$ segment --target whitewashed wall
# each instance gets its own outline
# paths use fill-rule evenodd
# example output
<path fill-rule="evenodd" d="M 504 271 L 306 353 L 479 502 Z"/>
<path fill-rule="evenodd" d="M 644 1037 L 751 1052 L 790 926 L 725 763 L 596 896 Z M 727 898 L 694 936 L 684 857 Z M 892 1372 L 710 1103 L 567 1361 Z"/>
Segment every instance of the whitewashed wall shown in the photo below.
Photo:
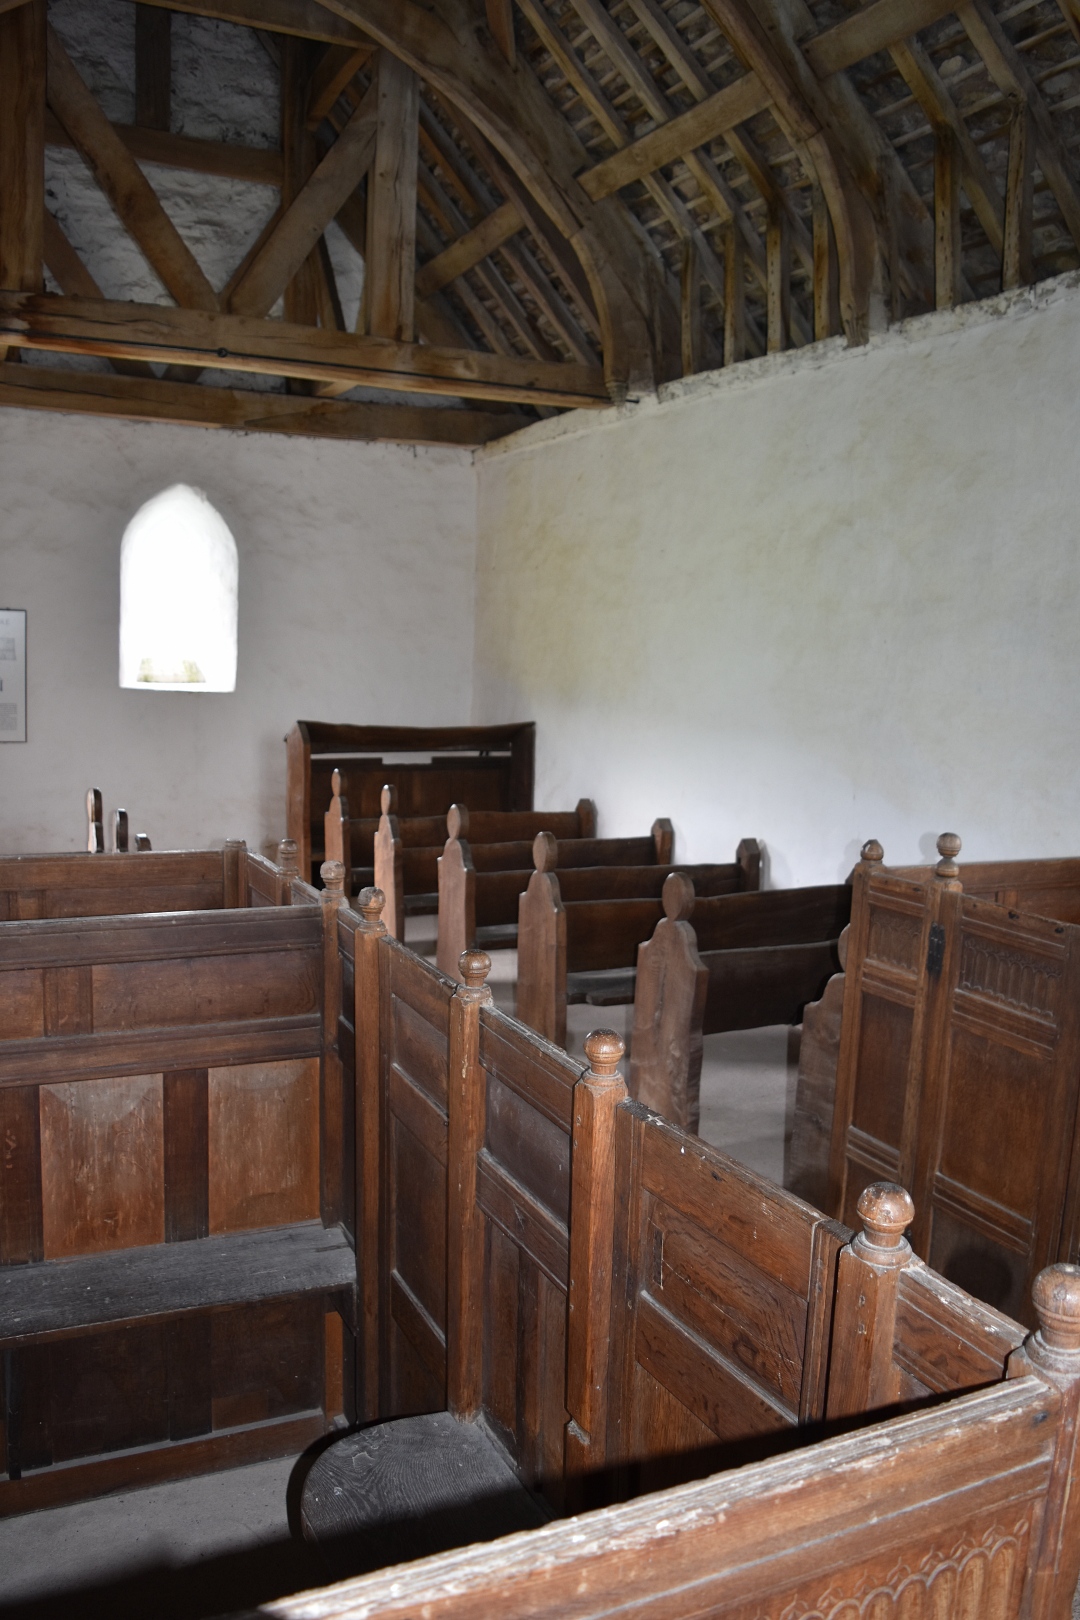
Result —
<path fill-rule="evenodd" d="M 0 848 L 8 852 L 81 847 L 85 840 L 82 795 L 91 783 L 102 788 L 108 810 L 122 804 L 157 847 L 206 846 L 239 836 L 256 848 L 284 833 L 284 733 L 298 717 L 357 722 L 447 724 L 468 722 L 471 698 L 475 528 L 474 473 L 467 453 L 247 435 L 7 410 L 0 414 L 0 605 L 28 609 L 28 742 L 0 746 Z M 145 499 L 177 481 L 201 487 L 229 523 L 239 549 L 239 662 L 235 694 L 121 691 L 118 684 L 119 547 L 125 525 Z"/>
<path fill-rule="evenodd" d="M 826 349 L 756 362 L 667 390 L 661 403 L 546 423 L 480 454 L 475 721 L 533 715 L 539 723 L 538 804 L 562 805 L 595 795 L 605 833 L 639 832 L 663 812 L 674 818 L 680 855 L 724 860 L 744 833 L 767 842 L 773 884 L 831 881 L 851 867 L 861 841 L 874 834 L 896 862 L 929 857 L 937 831 L 959 830 L 970 858 L 1080 851 L 1080 281 L 1071 276 L 1032 292 L 909 323 L 863 350 Z"/>

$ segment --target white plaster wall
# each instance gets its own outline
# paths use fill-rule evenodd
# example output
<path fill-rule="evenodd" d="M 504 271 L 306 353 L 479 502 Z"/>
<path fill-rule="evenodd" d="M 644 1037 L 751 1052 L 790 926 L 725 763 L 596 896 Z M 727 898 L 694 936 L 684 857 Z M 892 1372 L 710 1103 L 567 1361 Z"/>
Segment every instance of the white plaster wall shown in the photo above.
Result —
<path fill-rule="evenodd" d="M 544 423 L 480 454 L 475 722 L 533 716 L 538 720 L 538 805 L 597 798 L 604 833 L 642 832 L 656 814 L 672 815 L 684 859 L 727 859 L 742 834 L 766 841 L 773 885 L 832 881 L 849 869 L 864 838 L 879 836 L 891 861 L 928 859 L 941 829 L 960 831 L 969 858 L 1080 852 L 1080 277 L 1063 278 L 1038 290 L 906 324 L 857 352 L 835 344 L 675 385 L 660 402 Z"/>
<path fill-rule="evenodd" d="M 0 605 L 28 609 L 28 742 L 0 746 L 0 848 L 9 852 L 82 847 L 85 842 L 83 796 L 88 785 L 101 787 L 108 811 L 122 804 L 158 848 L 211 845 L 238 836 L 257 848 L 284 835 L 285 732 L 298 717 L 354 722 L 440 724 L 468 723 L 471 698 L 475 527 L 474 473 L 467 452 L 294 439 L 11 411 L 0 412 Z M 201 487 L 229 523 L 239 550 L 239 650 L 237 687 L 234 694 L 122 691 L 118 684 L 119 547 L 125 524 L 147 498 L 177 481 Z"/>

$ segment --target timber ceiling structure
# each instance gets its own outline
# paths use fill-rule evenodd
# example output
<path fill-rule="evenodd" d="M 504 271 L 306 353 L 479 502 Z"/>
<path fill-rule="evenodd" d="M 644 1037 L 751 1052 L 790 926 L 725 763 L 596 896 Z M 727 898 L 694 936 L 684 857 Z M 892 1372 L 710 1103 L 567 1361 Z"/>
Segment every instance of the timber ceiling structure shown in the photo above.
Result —
<path fill-rule="evenodd" d="M 896 319 L 1020 286 L 1080 266 L 1080 0 L 614 0 L 169 0 L 79 0 L 82 29 L 118 5 L 134 36 L 134 122 L 110 120 L 44 0 L 0 0 L 0 404 L 347 438 L 477 445 L 551 412 L 634 397 L 678 376 L 842 334 L 853 344 Z M 209 140 L 185 134 L 170 64 L 174 14 L 212 19 L 225 43 L 257 40 L 274 73 L 276 146 L 256 139 Z M 151 184 L 164 168 L 273 188 L 265 223 L 217 286 Z M 127 234 L 156 277 L 156 299 L 97 282 L 75 227 L 47 205 L 46 152 L 76 153 L 108 204 L 110 229 Z M 346 321 L 330 240 L 340 230 L 364 275 L 358 311 Z"/>

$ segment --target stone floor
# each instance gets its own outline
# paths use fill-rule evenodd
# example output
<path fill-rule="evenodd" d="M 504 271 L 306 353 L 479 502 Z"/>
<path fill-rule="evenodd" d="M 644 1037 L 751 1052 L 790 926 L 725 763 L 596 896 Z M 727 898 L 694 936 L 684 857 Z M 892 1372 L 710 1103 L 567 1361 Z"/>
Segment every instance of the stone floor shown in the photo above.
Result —
<path fill-rule="evenodd" d="M 289 1537 L 290 1507 L 303 1465 L 290 1458 L 0 1521 L 0 1620 L 143 1620 L 196 1620 L 242 1610 L 336 1577 L 321 1554 Z M 776 1028 L 706 1038 L 703 1065 L 701 1135 L 760 1172 L 780 1180 L 794 1094 L 794 1076 L 787 1064 L 787 1029 Z M 609 1026 L 629 1040 L 631 1008 L 573 1007 L 569 1011 L 568 1047 L 579 1054 L 589 1029 Z M 490 979 L 497 1004 L 513 1011 L 515 953 L 496 953 Z M 422 950 L 427 940 L 426 919 L 409 926 L 410 942 Z M 1080 1592 L 1073 1606 L 1074 1620 L 1080 1620 Z"/>

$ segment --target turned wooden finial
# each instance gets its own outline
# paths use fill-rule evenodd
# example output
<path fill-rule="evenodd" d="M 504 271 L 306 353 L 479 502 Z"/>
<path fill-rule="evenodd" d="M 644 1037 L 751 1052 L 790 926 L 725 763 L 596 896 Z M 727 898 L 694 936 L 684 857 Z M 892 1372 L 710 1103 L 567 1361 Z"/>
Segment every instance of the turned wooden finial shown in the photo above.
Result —
<path fill-rule="evenodd" d="M 102 796 L 101 791 L 95 787 L 87 791 L 86 801 L 88 828 L 87 848 L 90 853 L 104 853 L 104 842 Z"/>
<path fill-rule="evenodd" d="M 298 852 L 298 846 L 295 840 L 288 838 L 284 838 L 279 841 L 277 848 L 277 864 L 281 872 L 290 879 L 299 875 Z"/>
<path fill-rule="evenodd" d="M 461 953 L 459 960 L 459 969 L 466 988 L 473 990 L 483 987 L 492 965 L 490 956 L 486 952 L 476 949 L 467 949 Z"/>
<path fill-rule="evenodd" d="M 589 1061 L 592 1074 L 595 1078 L 609 1079 L 619 1075 L 618 1066 L 625 1053 L 625 1042 L 615 1031 L 602 1029 L 591 1032 L 586 1038 L 584 1044 L 585 1054 Z"/>
<path fill-rule="evenodd" d="M 373 926 L 380 923 L 382 913 L 385 903 L 385 896 L 382 890 L 376 887 L 367 887 L 362 890 L 356 900 L 356 904 L 366 924 Z"/>
<path fill-rule="evenodd" d="M 385 784 L 381 790 L 380 798 L 381 814 L 388 816 L 396 813 L 397 801 L 396 788 L 390 784 Z"/>
<path fill-rule="evenodd" d="M 125 853 L 129 851 L 129 822 L 127 810 L 119 807 L 114 813 L 114 848 L 117 853 Z"/>
<path fill-rule="evenodd" d="M 935 869 L 938 879 L 953 880 L 959 878 L 960 872 L 956 859 L 963 845 L 960 836 L 954 833 L 944 832 L 937 838 L 936 845 L 940 858 Z"/>
<path fill-rule="evenodd" d="M 550 872 L 556 870 L 558 859 L 558 842 L 554 835 L 547 831 L 542 831 L 536 835 L 533 844 L 533 857 L 535 869 L 540 872 Z"/>
<path fill-rule="evenodd" d="M 887 1182 L 875 1182 L 866 1187 L 858 1200 L 857 1211 L 863 1223 L 862 1239 L 864 1244 L 875 1249 L 896 1250 L 901 1247 L 905 1230 L 911 1224 L 915 1213 L 913 1201 L 907 1190 L 898 1184 Z"/>
<path fill-rule="evenodd" d="M 140 832 L 135 835 L 135 847 L 136 851 L 150 851 L 152 847 L 151 841 L 149 835 L 144 832 Z"/>
<path fill-rule="evenodd" d="M 340 799 L 345 789 L 345 780 L 339 768 L 335 767 L 332 773 L 331 781 L 332 795 L 334 799 Z"/>
<path fill-rule="evenodd" d="M 1039 1335 L 1046 1346 L 1054 1350 L 1080 1352 L 1080 1265 L 1060 1263 L 1046 1268 L 1037 1275 L 1032 1288 L 1032 1298 L 1039 1320 Z"/>
<path fill-rule="evenodd" d="M 467 807 L 461 804 L 455 803 L 450 808 L 447 814 L 447 824 L 448 838 L 453 840 L 468 839 L 469 833 L 469 815 Z"/>
<path fill-rule="evenodd" d="M 344 900 L 344 886 L 345 870 L 343 864 L 337 861 L 324 861 L 320 868 L 320 873 L 325 889 L 330 896 Z"/>
<path fill-rule="evenodd" d="M 863 845 L 860 852 L 861 861 L 868 865 L 877 865 L 882 863 L 884 859 L 883 847 L 877 839 L 869 839 Z"/>
<path fill-rule="evenodd" d="M 675 871 L 668 874 L 665 880 L 662 893 L 662 902 L 667 919 L 674 922 L 688 919 L 693 909 L 695 901 L 695 893 L 692 881 L 684 872 Z"/>

